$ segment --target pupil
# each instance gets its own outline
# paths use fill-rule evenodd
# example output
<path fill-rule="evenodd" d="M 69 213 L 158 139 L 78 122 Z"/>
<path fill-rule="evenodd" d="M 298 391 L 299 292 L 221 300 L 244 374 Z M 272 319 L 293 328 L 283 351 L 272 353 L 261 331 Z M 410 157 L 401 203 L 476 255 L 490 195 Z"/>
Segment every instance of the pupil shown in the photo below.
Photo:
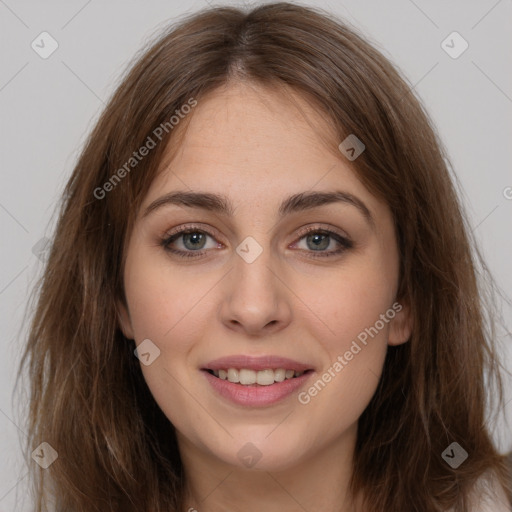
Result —
<path fill-rule="evenodd" d="M 315 240 L 314 245 L 315 248 L 320 248 L 324 249 L 329 246 L 328 245 L 328 240 L 329 236 L 324 234 L 314 234 L 316 235 L 311 235 L 307 238 L 311 240 L 311 238 Z M 319 245 L 322 244 L 323 242 L 323 245 Z M 316 243 L 319 242 L 319 244 Z"/>
<path fill-rule="evenodd" d="M 205 236 L 204 235 L 196 232 L 197 233 L 189 233 L 184 235 L 184 240 L 185 246 L 187 246 L 187 242 L 191 240 L 192 240 L 192 247 L 188 247 L 188 248 L 197 249 L 198 247 L 193 245 L 201 241 L 201 237 Z"/>

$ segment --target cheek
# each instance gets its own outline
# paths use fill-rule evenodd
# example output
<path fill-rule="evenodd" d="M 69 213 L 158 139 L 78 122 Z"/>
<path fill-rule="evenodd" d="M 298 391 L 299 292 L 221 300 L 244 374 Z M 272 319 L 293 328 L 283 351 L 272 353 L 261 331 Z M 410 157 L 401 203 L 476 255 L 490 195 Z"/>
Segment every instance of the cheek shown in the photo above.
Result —
<path fill-rule="evenodd" d="M 308 417 L 322 419 L 324 439 L 335 438 L 339 433 L 357 421 L 368 405 L 378 386 L 386 355 L 390 316 L 386 317 L 387 322 L 380 317 L 388 311 L 389 303 L 376 295 L 369 295 L 352 288 L 350 293 L 345 294 L 342 290 L 332 294 L 329 306 L 332 315 L 327 315 L 329 326 L 334 334 L 317 333 L 316 337 L 324 352 L 324 366 L 316 377 L 298 398 Z"/>
<path fill-rule="evenodd" d="M 127 262 L 125 277 L 125 285 L 134 337 L 138 345 L 143 339 L 150 339 L 160 350 L 159 356 L 149 365 L 141 364 L 141 371 L 154 399 L 167 417 L 177 427 L 188 431 L 192 431 L 196 415 L 200 420 L 200 411 L 191 407 L 190 396 L 186 391 L 189 385 L 189 376 L 191 369 L 187 367 L 188 355 L 197 339 L 201 338 L 198 328 L 201 323 L 200 317 L 204 309 L 206 294 L 213 284 L 207 276 L 203 279 L 194 278 L 192 274 L 173 270 L 156 258 L 151 259 L 134 251 Z M 143 260 L 148 264 L 140 264 Z"/>
<path fill-rule="evenodd" d="M 218 279 L 215 275 L 204 274 L 199 278 L 189 271 L 182 271 L 167 264 L 164 258 L 145 258 L 146 264 L 140 264 L 144 259 L 143 255 L 134 254 L 127 264 L 125 275 L 125 288 L 129 306 L 131 322 L 136 340 L 147 338 L 153 339 L 164 345 L 171 340 L 181 339 L 186 341 L 192 334 L 199 318 L 204 310 L 204 305 L 208 303 L 207 294 Z"/>
<path fill-rule="evenodd" d="M 379 265 L 367 261 L 359 266 L 353 266 L 333 275 L 324 281 L 326 285 L 308 289 L 307 293 L 308 301 L 311 311 L 318 312 L 318 318 L 310 313 L 308 325 L 312 336 L 323 348 L 325 365 L 312 387 L 307 390 L 302 403 L 321 404 L 329 403 L 333 416 L 342 421 L 348 420 L 347 413 L 353 421 L 361 414 L 375 392 L 382 370 L 386 354 L 389 329 L 395 314 L 392 305 L 396 284 L 392 266 L 386 271 Z"/>
<path fill-rule="evenodd" d="M 367 261 L 362 261 L 360 265 L 351 265 L 316 280 L 315 286 L 311 286 L 311 282 L 297 294 L 305 298 L 312 320 L 311 325 L 318 325 L 318 331 L 315 339 L 322 341 L 329 353 L 337 354 L 361 333 L 374 325 L 391 306 L 396 288 L 395 275 L 392 268 L 383 269 L 380 265 L 374 265 Z M 378 339 L 387 339 L 387 334 L 389 327 L 389 322 L 379 322 L 378 327 L 379 332 Z M 313 321 L 313 311 L 321 321 Z"/>

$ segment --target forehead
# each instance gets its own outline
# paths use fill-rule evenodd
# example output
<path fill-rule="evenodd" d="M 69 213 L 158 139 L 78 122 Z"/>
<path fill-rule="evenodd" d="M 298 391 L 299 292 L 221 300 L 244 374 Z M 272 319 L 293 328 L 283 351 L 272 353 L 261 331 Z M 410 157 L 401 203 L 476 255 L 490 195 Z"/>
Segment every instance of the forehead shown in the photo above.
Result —
<path fill-rule="evenodd" d="M 305 97 L 288 88 L 279 90 L 252 83 L 234 83 L 219 88 L 200 99 L 190 118 L 185 120 L 175 146 L 162 161 L 162 166 L 147 195 L 145 205 L 164 193 L 174 190 L 204 190 L 231 196 L 236 205 L 244 203 L 255 207 L 273 200 L 277 203 L 285 196 L 312 190 L 345 190 L 360 197 L 371 206 L 377 207 L 377 201 L 360 181 L 349 163 L 337 149 L 338 141 L 333 124 L 319 108 Z"/>
<path fill-rule="evenodd" d="M 336 135 L 331 122 L 307 99 L 288 87 L 280 89 L 252 83 L 241 83 L 237 82 L 222 86 L 200 99 L 186 128 L 186 133 L 180 146 L 181 153 L 193 153 L 199 157 L 211 154 L 222 158 L 222 162 L 239 163 L 247 163 L 251 156 L 260 164 L 270 160 L 299 160 L 306 151 L 315 161 L 321 156 L 326 156 L 326 140 L 335 145 Z M 300 155 L 296 152 L 298 148 L 303 148 Z"/>

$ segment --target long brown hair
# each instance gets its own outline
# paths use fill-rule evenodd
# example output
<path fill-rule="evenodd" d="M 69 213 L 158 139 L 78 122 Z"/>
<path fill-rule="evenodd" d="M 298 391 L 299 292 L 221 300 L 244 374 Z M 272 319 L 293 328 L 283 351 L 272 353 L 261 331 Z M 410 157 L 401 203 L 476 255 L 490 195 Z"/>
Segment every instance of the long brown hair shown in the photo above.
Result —
<path fill-rule="evenodd" d="M 44 510 L 51 495 L 57 511 L 180 511 L 183 507 L 184 478 L 174 428 L 156 404 L 142 376 L 133 340 L 125 340 L 119 328 L 116 300 L 125 301 L 122 276 L 126 242 L 142 199 L 158 171 L 166 146 L 178 143 L 185 121 L 174 127 L 170 117 L 232 79 L 294 89 L 312 101 L 335 126 L 339 139 L 329 144 L 343 158 L 336 145 L 354 133 L 367 149 L 350 165 L 369 190 L 388 204 L 394 217 L 400 255 L 399 300 L 409 303 L 415 325 L 408 343 L 389 348 L 379 388 L 359 420 L 351 490 L 365 494 L 367 511 L 469 511 L 469 493 L 480 476 L 491 473 L 506 487 L 506 470 L 486 423 L 486 373 L 500 400 L 502 391 L 491 314 L 486 316 L 486 292 L 477 279 L 479 265 L 484 268 L 449 171 L 451 165 L 431 120 L 407 83 L 394 66 L 353 28 L 321 11 L 287 3 L 273 3 L 246 11 L 230 7 L 212 8 L 180 20 L 150 45 L 127 71 L 89 137 L 66 187 L 44 274 L 34 291 L 37 301 L 19 374 L 25 369 L 30 380 L 27 456 L 42 442 L 48 442 L 59 454 L 47 470 L 31 465 L 37 512 Z M 454 470 L 441 455 L 455 441 L 470 455 L 465 462 Z M 132 153 L 148 143 L 148 136 L 156 145 L 134 165 Z"/>

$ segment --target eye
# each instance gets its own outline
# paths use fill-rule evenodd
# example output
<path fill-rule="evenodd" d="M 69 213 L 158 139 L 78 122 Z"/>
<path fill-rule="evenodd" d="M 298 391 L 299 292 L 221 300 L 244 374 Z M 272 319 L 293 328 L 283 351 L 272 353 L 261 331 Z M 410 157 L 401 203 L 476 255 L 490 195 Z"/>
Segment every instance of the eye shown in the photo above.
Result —
<path fill-rule="evenodd" d="M 161 244 L 165 250 L 181 257 L 199 257 L 204 255 L 205 244 L 208 237 L 212 238 L 215 236 L 207 231 L 206 231 L 195 226 L 189 226 L 169 234 L 168 236 L 161 241 Z M 172 246 L 176 241 L 180 241 L 185 250 L 173 248 Z M 220 244 L 213 244 L 213 248 L 217 247 Z"/>
<path fill-rule="evenodd" d="M 330 257 L 338 255 L 353 247 L 353 242 L 346 237 L 334 231 L 326 229 L 322 229 L 316 226 L 310 226 L 301 232 L 300 235 L 299 242 L 304 239 L 306 247 L 304 250 L 312 253 L 310 257 Z M 333 244 L 339 248 L 327 251 L 323 250 Z"/>
<path fill-rule="evenodd" d="M 184 258 L 199 258 L 204 256 L 208 249 L 221 248 L 222 244 L 216 242 L 207 247 L 207 239 L 211 238 L 215 241 L 214 235 L 208 231 L 196 226 L 186 226 L 169 234 L 161 241 L 160 245 L 168 252 Z M 298 245 L 303 239 L 307 248 L 298 248 L 302 251 L 309 252 L 311 257 L 329 257 L 338 255 L 353 247 L 352 241 L 339 233 L 329 230 L 311 226 L 300 232 L 300 238 L 292 245 Z M 338 246 L 337 248 L 326 251 L 326 249 L 333 244 Z M 176 242 L 183 248 L 175 248 Z"/>

